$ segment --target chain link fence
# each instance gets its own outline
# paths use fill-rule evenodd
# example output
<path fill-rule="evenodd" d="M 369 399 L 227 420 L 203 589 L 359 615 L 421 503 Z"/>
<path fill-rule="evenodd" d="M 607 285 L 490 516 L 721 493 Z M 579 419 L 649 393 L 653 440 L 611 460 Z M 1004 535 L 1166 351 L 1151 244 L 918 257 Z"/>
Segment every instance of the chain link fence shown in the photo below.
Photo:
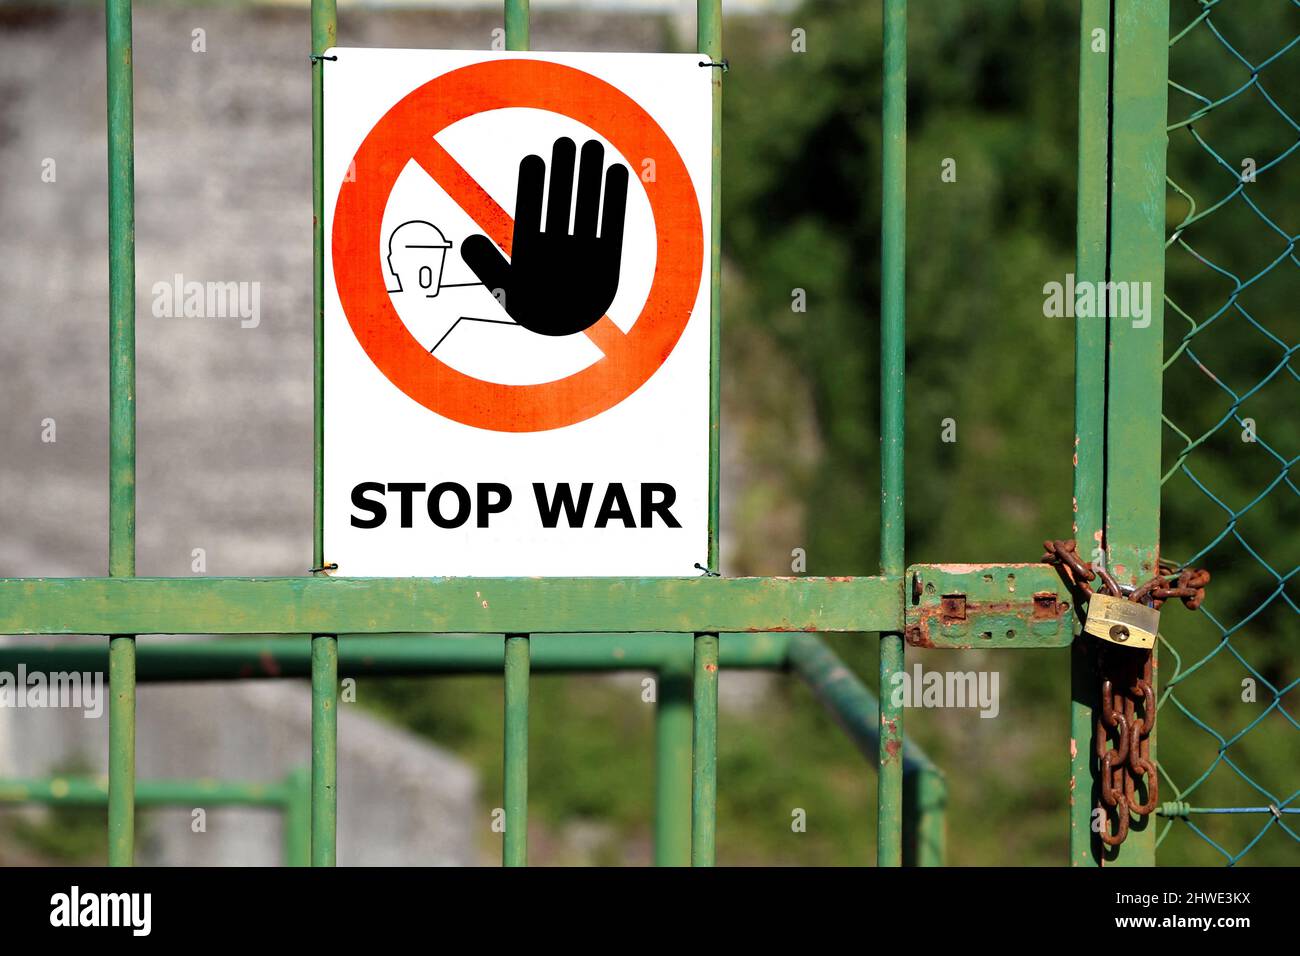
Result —
<path fill-rule="evenodd" d="M 1162 639 L 1159 764 L 1163 802 L 1157 843 L 1161 864 L 1296 864 L 1300 858 L 1300 726 L 1293 712 L 1297 701 L 1297 572 L 1300 568 L 1300 487 L 1293 472 L 1300 446 L 1298 353 L 1300 349 L 1300 195 L 1295 179 L 1300 160 L 1300 0 L 1175 0 L 1171 11 L 1169 172 L 1162 518 L 1163 548 L 1168 558 L 1209 569 L 1214 579 L 1201 612 L 1166 614 Z"/>

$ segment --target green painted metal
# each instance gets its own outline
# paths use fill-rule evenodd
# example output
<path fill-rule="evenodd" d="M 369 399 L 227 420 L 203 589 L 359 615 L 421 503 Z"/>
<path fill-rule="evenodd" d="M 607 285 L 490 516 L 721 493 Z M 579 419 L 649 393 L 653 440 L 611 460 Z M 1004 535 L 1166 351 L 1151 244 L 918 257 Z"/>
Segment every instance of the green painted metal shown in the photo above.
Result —
<path fill-rule="evenodd" d="M 716 824 L 718 687 L 719 637 L 715 633 L 695 634 L 692 671 L 693 701 L 691 827 L 691 866 L 713 866 L 715 861 Z"/>
<path fill-rule="evenodd" d="M 1163 349 L 1163 324 L 1169 16 L 1168 3 L 1149 0 L 1113 0 L 1114 7 L 1109 280 L 1116 283 L 1150 282 L 1150 317 L 1145 325 L 1118 316 L 1109 319 L 1106 437 L 1105 540 L 1108 567 L 1119 583 L 1141 584 L 1156 574 L 1159 545 L 1160 462 Z M 1155 819 L 1133 816 L 1128 838 L 1106 865 L 1154 865 Z M 1150 735 L 1151 760 L 1157 760 L 1157 726 Z"/>
<path fill-rule="evenodd" d="M 316 57 L 337 43 L 337 17 L 335 0 L 311 0 L 313 155 L 313 230 L 314 264 L 313 290 L 314 352 L 314 523 L 313 568 L 324 568 L 323 528 L 324 424 L 324 269 L 323 72 L 326 62 Z M 331 634 L 314 634 L 312 641 L 312 689 L 311 860 L 314 865 L 334 865 L 336 852 L 337 662 L 338 656 L 337 637 Z"/>
<path fill-rule="evenodd" d="M 504 775 L 505 831 L 503 843 L 503 866 L 527 866 L 527 804 L 528 782 L 529 686 L 531 662 L 531 648 L 529 634 L 506 634 L 504 642 Z M 529 0 L 505 0 L 505 37 L 507 50 L 524 51 L 529 50 Z"/>
<path fill-rule="evenodd" d="M 307 635 L 270 637 L 234 636 L 217 640 L 145 639 L 138 648 L 138 681 L 146 682 L 298 678 L 310 675 L 311 640 Z M 340 677 L 442 674 L 501 674 L 501 635 L 354 635 L 338 643 Z M 691 638 L 681 634 L 642 633 L 638 634 L 544 634 L 531 637 L 530 670 L 538 672 L 600 672 L 616 670 L 676 670 L 690 676 Z M 107 668 L 107 651 L 100 645 L 25 642 L 0 646 L 0 669 L 12 670 L 22 663 L 28 670 L 102 672 Z M 720 654 L 723 664 L 732 669 L 780 669 L 784 664 L 791 635 L 783 634 L 723 635 Z"/>
<path fill-rule="evenodd" d="M 706 64 L 722 64 L 722 21 L 721 0 L 697 0 L 697 47 L 711 76 L 711 114 L 710 273 L 709 502 L 707 568 L 717 574 L 720 566 L 719 532 L 720 520 L 720 417 L 721 399 L 720 376 L 721 336 L 721 106 L 723 67 Z M 695 682 L 692 736 L 693 771 L 692 812 L 692 865 L 712 865 L 714 860 L 714 836 L 716 829 L 717 678 L 718 634 L 705 632 L 694 636 Z"/>
<path fill-rule="evenodd" d="M 109 244 L 109 341 L 110 365 L 109 426 L 110 444 L 109 499 L 109 575 L 134 576 L 136 527 L 135 462 L 136 439 L 134 158 L 133 149 L 133 63 L 132 8 L 130 0 L 106 0 L 107 67 Z"/>
<path fill-rule="evenodd" d="M 655 862 L 659 865 L 685 865 L 690 859 L 692 641 L 687 635 L 650 633 L 619 635 L 540 635 L 530 639 L 531 669 L 548 672 L 650 670 L 659 672 L 657 703 Z M 814 635 L 723 635 L 719 648 L 720 659 L 731 669 L 785 669 L 805 681 L 863 754 L 874 757 L 879 741 L 878 703 L 874 695 Z M 310 637 L 235 637 L 219 640 L 146 642 L 140 646 L 140 681 L 162 681 L 299 678 L 310 674 Z M 340 642 L 339 674 L 379 676 L 455 673 L 497 674 L 502 668 L 500 635 L 414 636 L 352 636 Z M 905 861 L 937 866 L 935 853 L 942 849 L 943 819 L 942 791 L 925 778 L 939 773 L 915 744 L 905 753 Z M 102 671 L 107 661 L 103 646 L 85 644 L 23 645 L 0 646 L 0 669 L 14 670 L 21 663 L 33 670 Z M 307 861 L 309 845 L 310 799 L 308 774 L 300 769 L 290 776 L 290 796 L 298 801 L 286 807 L 286 859 Z"/>
<path fill-rule="evenodd" d="M 803 679 L 861 752 L 870 760 L 876 758 L 883 738 L 880 701 L 818 636 L 798 635 L 790 637 L 787 663 L 791 671 Z M 902 756 L 903 798 L 902 811 L 901 858 L 904 865 L 940 866 L 944 863 L 946 848 L 946 785 L 942 774 L 916 744 L 910 744 Z"/>
<path fill-rule="evenodd" d="M 313 264 L 314 392 L 314 524 L 313 567 L 323 567 L 325 563 L 323 550 L 324 404 L 324 273 L 325 249 L 323 151 L 323 72 L 326 62 L 317 58 L 336 43 L 337 35 L 336 0 L 311 0 L 311 51 L 313 147 Z"/>
<path fill-rule="evenodd" d="M 301 770 L 294 770 L 282 781 L 268 783 L 203 779 L 143 779 L 135 782 L 135 804 L 141 807 L 245 807 L 280 809 L 285 834 L 283 864 L 293 866 L 303 865 L 306 860 L 306 832 L 307 820 L 303 807 L 306 794 L 306 774 Z M 0 779 L 0 804 L 37 804 L 100 807 L 109 804 L 111 787 L 108 777 L 59 776 L 43 778 L 16 778 Z"/>
<path fill-rule="evenodd" d="M 721 297 L 721 181 L 722 87 L 724 70 L 720 67 L 706 67 L 711 75 L 711 173 L 709 257 L 710 321 L 710 370 L 709 507 L 707 568 L 718 572 L 720 557 L 718 539 L 720 523 L 720 426 L 721 396 L 720 373 L 722 306 Z M 697 0 L 697 49 L 706 61 L 722 64 L 722 0 Z"/>
<path fill-rule="evenodd" d="M 109 347 L 110 355 L 109 575 L 126 578 L 135 575 L 135 537 L 136 521 L 135 476 L 136 421 L 135 408 L 135 271 L 132 0 L 106 0 L 109 239 Z M 134 847 L 135 727 L 135 641 L 125 629 L 89 632 L 110 634 L 110 712 L 109 735 L 109 865 L 131 866 Z"/>
<path fill-rule="evenodd" d="M 1114 70 L 1110 279 L 1114 283 L 1143 282 L 1151 284 L 1151 317 L 1146 326 L 1121 318 L 1109 319 L 1109 370 L 1107 404 L 1106 540 L 1110 570 L 1121 583 L 1141 583 L 1157 572 L 1161 425 L 1160 418 L 1163 357 L 1163 296 L 1165 228 L 1165 160 L 1167 147 L 1168 5 L 1150 0 L 1115 0 Z"/>
<path fill-rule="evenodd" d="M 881 330 L 881 506 L 880 523 L 881 575 L 900 580 L 904 571 L 904 425 L 906 209 L 906 96 L 907 0 L 885 0 L 883 9 L 882 173 Z M 886 697 L 880 712 L 882 731 L 879 749 L 878 830 L 877 861 L 880 866 L 897 866 L 902 864 L 902 784 L 903 710 Z M 892 686 L 894 675 L 905 668 L 904 636 L 897 629 L 883 629 L 880 638 L 880 686 Z"/>
<path fill-rule="evenodd" d="M 529 0 L 505 0 L 505 39 L 506 49 L 512 51 L 528 51 L 530 44 L 530 7 Z"/>
<path fill-rule="evenodd" d="M 145 779 L 136 782 L 136 798 L 138 806 L 154 806 L 196 804 L 224 806 L 281 807 L 289 801 L 289 788 L 285 782 L 260 783 L 203 779 Z M 109 800 L 110 784 L 107 777 L 60 776 L 44 778 L 20 779 L 0 779 L 0 803 L 36 803 L 74 805 L 104 806 Z"/>
<path fill-rule="evenodd" d="M 136 682 L 135 641 L 129 637 L 112 637 L 109 643 L 109 770 L 110 786 L 108 810 L 109 866 L 132 866 L 134 853 L 135 756 Z"/>
<path fill-rule="evenodd" d="M 901 583 L 880 578 L 335 578 L 138 578 L 0 578 L 0 634 L 71 634 L 132 632 L 145 634 L 580 633 L 655 631 L 676 633 L 902 630 Z"/>
<path fill-rule="evenodd" d="M 318 58 L 337 41 L 337 16 L 335 0 L 311 0 L 313 163 L 313 249 L 314 407 L 314 501 L 313 568 L 325 568 L 323 536 L 324 506 L 324 275 L 323 72 L 327 61 Z M 312 643 L 312 675 L 313 697 L 312 724 L 312 861 L 314 865 L 333 865 L 335 858 L 337 719 L 337 637 L 330 633 L 316 633 Z"/>
<path fill-rule="evenodd" d="M 503 865 L 508 867 L 527 866 L 528 745 L 529 723 L 530 640 L 527 635 L 513 634 L 504 637 L 504 776 L 505 830 L 503 844 Z"/>
<path fill-rule="evenodd" d="M 307 867 L 311 865 L 311 774 L 308 768 L 299 767 L 290 772 L 286 782 L 286 793 L 282 820 L 283 834 L 282 838 L 285 864 L 294 867 Z"/>
<path fill-rule="evenodd" d="M 534 632 L 544 633 L 535 662 L 540 669 L 606 669 L 645 666 L 659 671 L 662 695 L 657 722 L 657 860 L 684 863 L 687 830 L 692 864 L 712 864 L 716 823 L 717 680 L 720 658 L 730 666 L 775 666 L 798 641 L 788 631 L 875 631 L 881 633 L 881 676 L 884 681 L 903 668 L 903 413 L 906 95 L 906 2 L 885 0 L 882 310 L 882 576 L 873 578 L 723 579 L 151 579 L 134 577 L 135 500 L 133 156 L 131 110 L 131 9 L 129 0 L 107 0 L 109 107 L 111 350 L 109 579 L 0 579 L 0 634 L 110 634 L 110 862 L 130 863 L 133 838 L 136 634 L 298 634 L 277 641 L 240 637 L 218 642 L 180 642 L 145 653 L 147 679 L 304 674 L 312 676 L 312 760 L 309 815 L 299 798 L 296 815 L 310 821 L 310 860 L 318 866 L 335 863 L 337 722 L 337 683 L 341 662 L 366 674 L 492 668 L 480 649 L 506 636 L 507 862 L 525 862 L 527 696 Z M 323 63 L 317 56 L 336 43 L 335 0 L 312 0 L 314 324 L 314 568 L 323 569 L 323 304 L 324 300 Z M 876 704 L 866 732 L 862 698 L 831 695 L 852 735 L 870 737 L 881 762 L 879 862 L 901 863 L 904 846 L 903 780 L 922 802 L 942 801 L 942 781 L 926 762 L 903 759 L 901 710 Z M 722 68 L 711 67 L 713 130 L 710 256 L 710 486 L 708 568 L 718 568 L 721 285 L 720 137 Z M 698 0 L 698 49 L 712 62 L 721 63 L 721 1 Z M 528 49 L 528 0 L 506 0 L 506 47 Z M 306 846 L 299 827 L 286 830 L 286 852 L 293 858 Z M 941 848 L 941 833 L 923 813 L 924 846 Z M 691 665 L 668 643 L 694 633 Z M 102 662 L 101 653 L 71 646 L 68 659 L 84 653 Z M 687 679 L 693 696 L 687 751 Z M 691 779 L 689 817 L 684 795 L 687 765 Z M 657 632 L 618 637 L 600 632 L 617 631 Z"/>
<path fill-rule="evenodd" d="M 1099 861 L 1097 854 L 1101 842 L 1092 829 L 1093 811 L 1099 796 L 1094 775 L 1092 742 L 1096 707 L 1098 703 L 1098 675 L 1086 648 L 1087 635 L 1079 634 L 1071 648 L 1071 670 L 1069 807 L 1070 825 L 1069 859 L 1071 866 L 1096 866 Z"/>
<path fill-rule="evenodd" d="M 1070 646 L 1073 636 L 1073 614 L 1068 593 L 1053 567 L 1040 564 L 962 565 L 914 565 L 908 569 L 909 599 L 906 614 L 906 640 L 910 646 L 959 649 L 982 648 L 1033 648 Z"/>
<path fill-rule="evenodd" d="M 904 813 L 902 858 L 904 866 L 937 867 L 944 866 L 946 862 L 947 839 L 946 824 L 947 784 L 943 774 L 932 766 L 922 766 L 917 768 L 905 767 L 903 786 Z"/>
<path fill-rule="evenodd" d="M 315 634 L 311 640 L 311 669 L 312 691 L 311 737 L 312 745 L 311 858 L 313 866 L 334 866 L 336 861 L 338 649 L 338 638 Z"/>
<path fill-rule="evenodd" d="M 1100 283 L 1107 279 L 1110 137 L 1111 0 L 1084 0 L 1081 6 L 1079 46 L 1078 149 L 1078 180 L 1076 242 L 1076 283 Z M 1105 432 L 1106 325 L 1103 319 L 1075 320 L 1075 427 L 1073 485 L 1073 534 L 1086 561 L 1102 544 Z M 1090 637 L 1079 634 L 1071 649 L 1070 762 L 1070 863 L 1076 866 L 1094 865 L 1099 841 L 1092 830 L 1092 810 L 1098 798 L 1092 786 L 1092 739 L 1098 683 L 1097 672 L 1086 650 Z M 1096 30 L 1103 31 L 1104 47 L 1098 50 Z"/>
<path fill-rule="evenodd" d="M 691 860 L 692 743 L 693 739 L 691 645 L 680 642 L 684 635 L 658 635 L 659 638 L 676 638 L 675 662 L 666 664 L 659 670 L 656 691 L 655 742 L 655 803 L 654 856 L 655 866 L 688 866 Z M 736 642 L 748 646 L 748 638 L 732 637 L 721 642 L 720 656 L 732 667 Z M 780 659 L 784 661 L 787 639 L 784 635 L 780 636 Z"/>

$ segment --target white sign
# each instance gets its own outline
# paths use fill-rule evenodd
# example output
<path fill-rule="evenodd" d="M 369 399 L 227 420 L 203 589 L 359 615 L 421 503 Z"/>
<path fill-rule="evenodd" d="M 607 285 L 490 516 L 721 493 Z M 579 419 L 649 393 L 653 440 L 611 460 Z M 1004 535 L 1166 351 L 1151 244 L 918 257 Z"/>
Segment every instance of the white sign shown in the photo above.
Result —
<path fill-rule="evenodd" d="M 337 48 L 324 61 L 324 176 L 326 189 L 324 555 L 345 576 L 695 575 L 707 560 L 710 343 L 708 261 L 711 176 L 711 72 L 698 55 L 496 53 Z"/>

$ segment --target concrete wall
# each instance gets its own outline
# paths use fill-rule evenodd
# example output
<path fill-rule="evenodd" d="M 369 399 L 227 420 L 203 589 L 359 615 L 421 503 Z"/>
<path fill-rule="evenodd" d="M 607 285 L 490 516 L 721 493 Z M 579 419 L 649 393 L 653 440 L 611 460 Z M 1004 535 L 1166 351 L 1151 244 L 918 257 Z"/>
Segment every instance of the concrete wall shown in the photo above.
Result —
<path fill-rule="evenodd" d="M 362 712 L 355 704 L 342 704 L 339 713 L 338 794 L 338 857 L 340 865 L 472 865 L 483 861 L 490 816 L 480 804 L 477 775 L 459 759 L 424 740 Z M 139 686 L 137 709 L 137 769 L 139 779 L 177 778 L 274 783 L 310 761 L 310 690 L 303 681 L 263 682 Z M 138 863 L 160 865 L 280 865 L 283 860 L 283 816 L 271 810 L 205 807 L 202 800 L 182 807 L 141 810 L 138 822 Z M 107 715 L 91 720 L 72 710 L 18 710 L 0 708 L 0 779 L 43 776 L 74 761 L 101 775 L 107 771 Z M 191 824 L 193 808 L 205 808 L 206 832 L 194 833 Z"/>

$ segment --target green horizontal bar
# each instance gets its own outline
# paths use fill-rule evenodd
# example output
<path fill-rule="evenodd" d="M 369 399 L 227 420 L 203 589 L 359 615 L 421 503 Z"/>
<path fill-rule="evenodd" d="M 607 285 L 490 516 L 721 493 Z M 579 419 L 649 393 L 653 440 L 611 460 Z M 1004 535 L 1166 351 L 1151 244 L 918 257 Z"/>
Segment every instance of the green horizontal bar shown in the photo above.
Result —
<path fill-rule="evenodd" d="M 302 636 L 234 636 L 217 640 L 140 641 L 138 648 L 137 680 L 147 682 L 306 677 L 310 674 L 310 637 Z M 501 674 L 502 668 L 500 635 L 350 635 L 339 642 L 339 672 L 341 676 L 390 676 L 440 674 Z M 690 634 L 641 633 L 637 634 L 544 634 L 532 638 L 531 670 L 538 672 L 562 672 L 672 669 L 692 652 Z M 0 647 L 0 670 L 13 671 L 20 663 L 32 672 L 103 672 L 109 656 L 104 646 L 59 641 L 36 644 L 26 642 Z M 784 666 L 791 634 L 734 634 L 722 638 L 722 661 L 728 669 L 778 669 Z"/>
<path fill-rule="evenodd" d="M 184 805 L 199 802 L 209 805 L 266 807 L 279 808 L 286 806 L 292 798 L 290 786 L 280 782 L 266 783 L 205 780 L 142 780 L 136 780 L 135 801 L 136 806 Z M 108 802 L 108 777 L 59 777 L 32 779 L 0 779 L 0 803 L 35 803 L 102 806 Z"/>
<path fill-rule="evenodd" d="M 901 578 L 700 578 L 0 578 L 0 634 L 230 634 L 519 633 L 872 631 L 902 629 Z"/>

